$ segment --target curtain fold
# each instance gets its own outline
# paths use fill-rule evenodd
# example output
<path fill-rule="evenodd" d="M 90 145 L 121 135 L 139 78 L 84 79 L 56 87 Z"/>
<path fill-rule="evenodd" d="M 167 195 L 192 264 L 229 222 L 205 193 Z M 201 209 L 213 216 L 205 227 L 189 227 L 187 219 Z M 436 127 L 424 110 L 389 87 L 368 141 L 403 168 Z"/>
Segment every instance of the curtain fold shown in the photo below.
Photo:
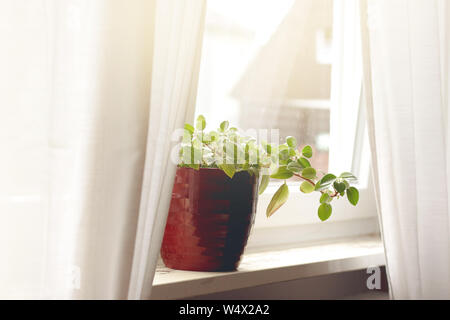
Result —
<path fill-rule="evenodd" d="M 366 92 L 370 92 L 368 101 L 369 131 L 373 154 L 383 236 L 385 245 L 392 296 L 398 299 L 450 299 L 450 271 L 449 174 L 448 133 L 448 59 L 449 55 L 448 26 L 450 16 L 447 3 L 437 0 L 430 1 L 422 0 L 368 0 L 362 16 L 363 26 L 367 28 L 364 50 L 365 54 Z"/>
<path fill-rule="evenodd" d="M 0 70 L 0 250 L 3 262 L 0 266 L 0 299 L 111 299 L 140 298 L 145 277 L 151 278 L 157 256 L 158 239 L 163 229 L 175 166 L 168 158 L 171 134 L 174 128 L 181 127 L 194 101 L 204 1 L 92 0 L 5 0 L 0 3 Z M 150 290 L 151 280 L 146 279 L 146 290 Z M 134 270 L 145 269 L 144 276 Z"/>
<path fill-rule="evenodd" d="M 164 231 L 176 169 L 176 164 L 171 157 L 176 143 L 180 137 L 173 134 L 176 129 L 182 128 L 186 120 L 192 123 L 194 111 L 205 16 L 205 1 L 201 0 L 194 1 L 186 0 L 166 0 L 157 2 L 156 9 L 155 38 L 155 54 L 153 62 L 152 88 L 150 106 L 150 116 L 144 177 L 134 258 L 129 293 L 129 299 L 150 298 L 153 279 Z"/>

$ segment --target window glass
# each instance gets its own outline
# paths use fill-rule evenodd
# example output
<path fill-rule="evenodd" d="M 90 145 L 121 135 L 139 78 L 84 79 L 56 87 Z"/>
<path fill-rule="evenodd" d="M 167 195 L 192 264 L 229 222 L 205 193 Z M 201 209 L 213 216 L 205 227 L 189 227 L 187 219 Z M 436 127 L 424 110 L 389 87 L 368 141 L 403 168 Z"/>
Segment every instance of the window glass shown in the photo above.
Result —
<path fill-rule="evenodd" d="M 207 118 L 209 128 L 217 127 L 224 119 L 243 130 L 278 129 L 280 140 L 289 135 L 296 136 L 300 146 L 310 144 L 315 152 L 313 160 L 316 168 L 325 172 L 328 168 L 330 120 L 330 101 L 332 25 L 333 9 L 332 0 L 244 0 L 209 0 L 208 4 L 196 109 L 196 114 L 202 114 Z"/>

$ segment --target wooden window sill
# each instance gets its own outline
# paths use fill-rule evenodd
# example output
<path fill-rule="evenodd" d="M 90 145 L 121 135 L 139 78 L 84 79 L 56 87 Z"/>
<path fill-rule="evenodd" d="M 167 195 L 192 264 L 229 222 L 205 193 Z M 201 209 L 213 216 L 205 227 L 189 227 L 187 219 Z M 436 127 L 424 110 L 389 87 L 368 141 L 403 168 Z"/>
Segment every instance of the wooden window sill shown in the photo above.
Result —
<path fill-rule="evenodd" d="M 380 239 L 378 235 L 362 237 L 338 239 L 331 241 L 286 248 L 273 248 L 263 251 L 244 254 L 241 264 L 237 272 L 198 272 L 174 270 L 164 267 L 157 268 L 153 284 L 151 299 L 180 299 L 209 294 L 285 281 L 349 271 L 364 269 L 373 266 L 383 266 L 385 262 L 383 246 Z"/>

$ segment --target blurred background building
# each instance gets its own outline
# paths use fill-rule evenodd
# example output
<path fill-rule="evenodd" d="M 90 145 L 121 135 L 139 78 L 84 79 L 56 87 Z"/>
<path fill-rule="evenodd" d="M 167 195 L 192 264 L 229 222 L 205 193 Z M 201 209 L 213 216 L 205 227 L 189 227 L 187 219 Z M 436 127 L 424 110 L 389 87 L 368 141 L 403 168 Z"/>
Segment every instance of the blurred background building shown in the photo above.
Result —
<path fill-rule="evenodd" d="M 332 42 L 332 0 L 319 0 L 277 1 L 269 0 L 242 2 L 233 0 L 229 1 L 210 0 L 208 10 L 203 47 L 196 113 L 205 115 L 210 126 L 218 126 L 221 121 L 227 120 L 242 129 L 279 129 L 280 138 L 291 135 L 296 137 L 300 145 L 310 144 L 315 151 L 314 162 L 317 168 L 326 171 L 328 167 L 328 145 L 330 125 L 330 93 Z"/>

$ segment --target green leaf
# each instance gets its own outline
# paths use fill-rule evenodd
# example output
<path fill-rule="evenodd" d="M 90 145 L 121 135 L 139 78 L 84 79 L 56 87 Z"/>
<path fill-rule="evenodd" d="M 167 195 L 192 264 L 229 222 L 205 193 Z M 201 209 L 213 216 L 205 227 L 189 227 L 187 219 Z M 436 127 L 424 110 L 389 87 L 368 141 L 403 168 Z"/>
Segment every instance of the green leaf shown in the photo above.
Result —
<path fill-rule="evenodd" d="M 210 131 L 209 134 L 211 138 L 211 140 L 212 142 L 218 140 L 219 134 L 215 131 Z"/>
<path fill-rule="evenodd" d="M 318 211 L 318 215 L 321 221 L 325 221 L 326 220 L 330 217 L 332 212 L 332 208 L 330 204 L 326 203 L 322 203 L 319 207 Z"/>
<path fill-rule="evenodd" d="M 352 182 L 356 182 L 357 181 L 357 177 L 355 176 L 350 172 L 344 172 L 338 177 L 340 178 L 348 180 Z"/>
<path fill-rule="evenodd" d="M 311 146 L 308 145 L 306 146 L 302 149 L 302 155 L 307 158 L 311 158 L 312 156 L 312 150 Z"/>
<path fill-rule="evenodd" d="M 300 158 L 297 160 L 300 165 L 304 168 L 312 167 L 311 166 L 311 165 L 309 161 L 305 158 L 301 157 L 303 158 Z"/>
<path fill-rule="evenodd" d="M 291 136 L 287 136 L 289 137 L 286 137 L 286 142 L 289 147 L 295 148 L 297 146 L 297 142 L 295 137 Z"/>
<path fill-rule="evenodd" d="M 322 186 L 320 184 L 320 180 L 316 182 L 315 187 L 315 191 L 323 191 L 321 190 L 325 189 L 327 188 L 322 188 Z"/>
<path fill-rule="evenodd" d="M 359 200 L 359 191 L 354 187 L 349 187 L 351 188 L 347 189 L 347 196 L 348 200 L 352 205 L 356 206 Z"/>
<path fill-rule="evenodd" d="M 308 181 L 303 181 L 301 185 L 300 186 L 300 190 L 304 193 L 310 193 L 314 191 L 314 185 L 313 185 Z"/>
<path fill-rule="evenodd" d="M 289 149 L 284 149 L 279 152 L 279 159 L 283 161 L 285 161 L 289 159 Z"/>
<path fill-rule="evenodd" d="M 289 148 L 289 155 L 290 157 L 294 157 L 298 154 L 296 154 L 296 149 L 292 148 Z"/>
<path fill-rule="evenodd" d="M 333 186 L 338 193 L 342 195 L 344 195 L 346 188 L 346 184 L 343 182 L 334 181 Z"/>
<path fill-rule="evenodd" d="M 313 168 L 310 167 L 308 168 L 303 169 L 301 174 L 304 178 L 311 179 L 312 179 L 316 178 L 316 170 Z"/>
<path fill-rule="evenodd" d="M 195 130 L 194 127 L 189 124 L 186 123 L 184 126 L 184 129 L 188 131 L 191 135 L 193 134 Z"/>
<path fill-rule="evenodd" d="M 229 122 L 227 121 L 223 121 L 220 125 L 220 129 L 223 131 L 227 130 L 229 126 Z"/>
<path fill-rule="evenodd" d="M 220 167 L 219 168 L 223 170 L 228 177 L 233 178 L 234 174 L 235 174 L 236 170 L 235 166 L 231 164 L 222 164 L 218 166 Z"/>
<path fill-rule="evenodd" d="M 266 211 L 267 218 L 268 217 L 272 216 L 274 212 L 278 210 L 287 200 L 289 196 L 289 191 L 288 187 L 285 183 L 280 186 L 280 187 L 273 196 L 266 210 Z"/>
<path fill-rule="evenodd" d="M 345 185 L 347 190 L 350 186 L 350 185 L 348 181 L 347 180 L 342 180 L 342 181 Z"/>
<path fill-rule="evenodd" d="M 287 169 L 293 172 L 300 172 L 303 168 L 298 162 L 292 161 L 294 162 L 290 162 L 287 166 Z"/>
<path fill-rule="evenodd" d="M 270 176 L 271 178 L 278 179 L 288 179 L 293 176 L 293 172 L 287 169 L 287 166 L 279 166 L 276 172 Z"/>
<path fill-rule="evenodd" d="M 269 183 L 270 179 L 269 175 L 262 175 L 261 182 L 259 188 L 259 195 L 260 195 L 264 192 L 267 187 Z"/>
<path fill-rule="evenodd" d="M 197 130 L 204 130 L 206 126 L 206 121 L 203 115 L 199 115 L 197 118 L 196 122 L 196 126 Z"/>
<path fill-rule="evenodd" d="M 318 191 L 320 191 L 329 188 L 330 185 L 336 180 L 336 176 L 332 174 L 326 174 L 325 176 L 321 178 L 321 179 L 316 185 L 315 190 Z"/>
<path fill-rule="evenodd" d="M 322 194 L 320 198 L 320 203 L 330 203 L 332 200 L 331 196 L 327 193 L 326 192 Z"/>
<path fill-rule="evenodd" d="M 263 145 L 267 154 L 271 154 L 272 152 L 272 146 L 269 144 L 263 142 Z"/>

